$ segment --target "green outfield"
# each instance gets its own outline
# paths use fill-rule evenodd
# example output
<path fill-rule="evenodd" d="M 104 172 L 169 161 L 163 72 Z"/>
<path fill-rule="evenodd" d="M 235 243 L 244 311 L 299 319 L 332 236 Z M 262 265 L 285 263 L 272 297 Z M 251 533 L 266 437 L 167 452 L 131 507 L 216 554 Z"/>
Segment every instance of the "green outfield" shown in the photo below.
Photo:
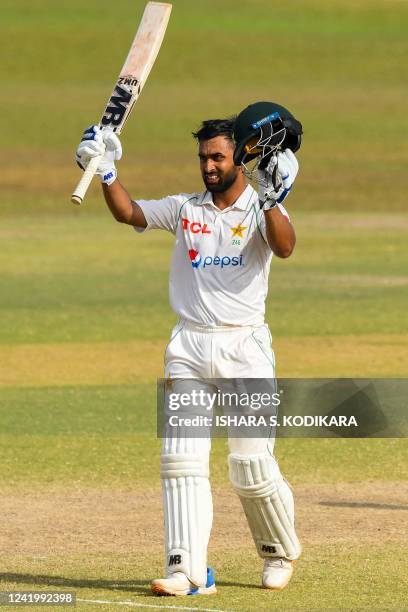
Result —
<path fill-rule="evenodd" d="M 96 180 L 82 208 L 70 205 L 70 194 L 80 174 L 72 159 L 81 131 L 99 117 L 125 55 L 144 6 L 144 0 L 58 0 L 3 0 L 0 23 L 2 128 L 1 132 L 0 283 L 0 590 L 75 590 L 83 610 L 151 609 L 264 610 L 406 610 L 407 566 L 402 526 L 407 513 L 407 446 L 405 440 L 278 440 L 277 453 L 283 472 L 295 489 L 298 528 L 304 551 L 290 586 L 281 594 L 260 589 L 260 566 L 241 509 L 228 484 L 225 441 L 215 440 L 211 459 L 216 513 L 209 559 L 217 572 L 218 597 L 158 600 L 149 594 L 149 580 L 162 574 L 162 513 L 158 470 L 160 445 L 155 432 L 155 380 L 162 375 L 164 349 L 175 318 L 168 305 L 167 284 L 172 238 L 160 232 L 140 236 L 113 221 L 102 202 Z M 273 334 L 279 377 L 406 377 L 408 372 L 408 224 L 405 181 L 407 153 L 406 73 L 408 4 L 402 0 L 250 0 L 176 0 L 162 52 L 123 135 L 124 156 L 118 168 L 134 198 L 202 190 L 192 132 L 204 118 L 232 115 L 254 100 L 269 99 L 284 103 L 304 122 L 305 138 L 299 157 L 301 171 L 288 205 L 299 238 L 292 258 L 272 262 L 267 317 Z"/>

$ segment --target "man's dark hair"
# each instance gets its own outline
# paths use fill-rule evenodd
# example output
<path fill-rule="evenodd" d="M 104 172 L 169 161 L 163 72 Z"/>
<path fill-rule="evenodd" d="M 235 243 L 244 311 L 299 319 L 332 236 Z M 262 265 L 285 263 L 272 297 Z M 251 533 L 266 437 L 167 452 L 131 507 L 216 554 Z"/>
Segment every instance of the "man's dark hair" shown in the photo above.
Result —
<path fill-rule="evenodd" d="M 233 138 L 233 133 L 235 121 L 235 116 L 227 119 L 212 119 L 203 121 L 199 130 L 192 133 L 193 137 L 200 142 L 202 141 L 209 140 L 218 136 L 223 136 L 229 140 L 234 147 L 235 145 Z"/>

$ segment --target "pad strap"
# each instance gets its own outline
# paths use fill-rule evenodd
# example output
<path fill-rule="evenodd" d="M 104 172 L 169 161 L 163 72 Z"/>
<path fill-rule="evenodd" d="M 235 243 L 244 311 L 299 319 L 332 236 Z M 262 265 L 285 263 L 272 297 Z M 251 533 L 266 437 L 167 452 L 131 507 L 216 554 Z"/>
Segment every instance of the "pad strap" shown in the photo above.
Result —
<path fill-rule="evenodd" d="M 208 475 L 209 469 L 207 456 L 178 454 L 164 454 L 161 458 L 161 471 L 166 539 L 166 559 L 167 575 L 177 572 L 183 572 L 196 586 L 205 586 L 207 570 L 207 548 L 212 522 L 212 499 Z"/>
<path fill-rule="evenodd" d="M 229 454 L 229 470 L 231 482 L 239 497 L 249 524 L 258 553 L 262 558 L 269 557 L 282 557 L 292 560 L 297 559 L 301 552 L 301 547 L 294 528 L 294 505 L 292 493 L 287 483 L 283 478 L 275 459 L 268 455 L 254 455 L 246 456 Z"/>

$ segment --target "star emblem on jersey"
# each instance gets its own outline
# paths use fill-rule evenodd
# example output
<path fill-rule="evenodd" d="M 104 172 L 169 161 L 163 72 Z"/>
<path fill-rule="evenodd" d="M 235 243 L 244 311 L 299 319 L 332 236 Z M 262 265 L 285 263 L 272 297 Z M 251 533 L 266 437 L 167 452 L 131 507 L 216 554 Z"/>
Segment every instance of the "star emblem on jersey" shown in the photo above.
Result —
<path fill-rule="evenodd" d="M 200 264 L 201 260 L 201 256 L 200 256 L 199 252 L 193 249 L 191 249 L 188 251 L 192 266 L 194 268 L 198 268 Z"/>
<path fill-rule="evenodd" d="M 236 227 L 232 228 L 231 229 L 232 233 L 232 237 L 244 238 L 243 233 L 247 228 L 238 224 Z"/>

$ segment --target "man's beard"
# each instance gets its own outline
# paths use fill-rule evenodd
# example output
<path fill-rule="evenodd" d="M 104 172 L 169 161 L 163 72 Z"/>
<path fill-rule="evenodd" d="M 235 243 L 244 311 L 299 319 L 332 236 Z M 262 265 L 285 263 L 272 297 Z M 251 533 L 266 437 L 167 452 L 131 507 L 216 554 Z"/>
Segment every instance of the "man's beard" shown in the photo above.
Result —
<path fill-rule="evenodd" d="M 237 178 L 238 174 L 238 170 L 233 169 L 227 174 L 223 178 L 219 177 L 220 181 L 217 183 L 212 183 L 208 184 L 206 180 L 206 176 L 204 174 L 203 179 L 207 189 L 211 193 L 221 193 L 226 191 L 233 185 Z"/>

